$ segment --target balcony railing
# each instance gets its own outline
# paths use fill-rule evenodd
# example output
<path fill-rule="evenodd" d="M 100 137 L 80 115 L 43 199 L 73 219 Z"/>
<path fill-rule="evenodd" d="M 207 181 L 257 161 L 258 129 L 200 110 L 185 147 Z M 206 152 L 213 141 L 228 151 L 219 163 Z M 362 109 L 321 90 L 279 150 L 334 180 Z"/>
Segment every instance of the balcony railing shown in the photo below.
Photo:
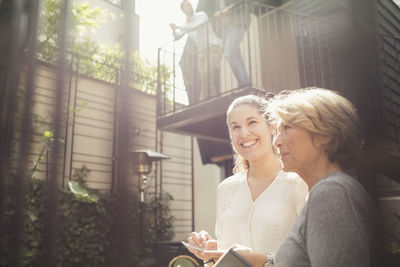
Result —
<path fill-rule="evenodd" d="M 170 66 L 172 70 L 170 85 L 165 83 L 165 77 L 159 76 L 159 92 L 160 116 L 174 112 L 188 105 L 193 105 L 238 90 L 256 89 L 275 92 L 285 89 L 295 89 L 305 84 L 310 85 L 318 85 L 334 88 L 340 87 L 341 81 L 336 74 L 334 79 L 332 73 L 340 73 L 341 62 L 332 60 L 336 55 L 337 40 L 341 38 L 344 33 L 337 30 L 337 22 L 302 14 L 295 12 L 294 3 L 290 2 L 279 7 L 275 7 L 256 2 L 244 1 L 234 6 L 225 16 L 209 18 L 209 21 L 186 33 L 187 38 L 171 42 L 159 48 L 159 64 Z M 240 47 L 236 52 L 234 49 L 236 44 Z"/>
<path fill-rule="evenodd" d="M 159 64 L 172 67 L 171 84 L 164 84 L 165 77 L 159 76 L 159 84 L 161 91 L 162 114 L 168 113 L 188 104 L 192 105 L 208 99 L 216 97 L 236 89 L 242 89 L 261 85 L 260 64 L 259 54 L 260 50 L 258 39 L 260 30 L 259 25 L 259 17 L 274 9 L 269 6 L 251 3 L 244 1 L 234 6 L 228 14 L 217 18 L 212 18 L 207 22 L 187 32 L 184 38 L 168 43 L 159 49 Z M 226 42 L 231 42 L 230 48 L 234 49 L 237 44 L 238 51 L 224 49 Z"/>

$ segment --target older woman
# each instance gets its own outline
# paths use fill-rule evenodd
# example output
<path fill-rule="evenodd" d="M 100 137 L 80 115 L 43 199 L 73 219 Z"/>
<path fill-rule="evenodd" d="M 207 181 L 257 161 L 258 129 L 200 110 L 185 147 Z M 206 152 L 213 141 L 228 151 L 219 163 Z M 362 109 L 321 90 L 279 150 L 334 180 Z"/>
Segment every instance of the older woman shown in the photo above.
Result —
<path fill-rule="evenodd" d="M 308 185 L 310 191 L 307 203 L 273 258 L 276 266 L 325 266 L 373 266 L 378 265 L 375 253 L 376 249 L 374 209 L 374 205 L 364 188 L 354 179 L 343 171 L 343 167 L 360 148 L 360 138 L 361 128 L 356 109 L 348 100 L 333 91 L 317 88 L 307 88 L 293 91 L 274 98 L 269 105 L 267 113 L 277 127 L 274 143 L 278 150 L 283 170 L 296 172 Z M 268 257 L 253 252 L 249 249 L 241 247 L 235 247 L 237 251 L 255 266 L 262 266 Z"/>

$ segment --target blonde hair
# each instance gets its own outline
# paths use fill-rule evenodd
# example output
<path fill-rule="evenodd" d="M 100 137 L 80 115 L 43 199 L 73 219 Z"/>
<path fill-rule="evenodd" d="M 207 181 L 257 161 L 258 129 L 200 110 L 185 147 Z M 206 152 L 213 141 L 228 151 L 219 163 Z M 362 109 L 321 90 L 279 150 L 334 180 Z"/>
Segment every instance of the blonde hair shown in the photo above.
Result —
<path fill-rule="evenodd" d="M 283 92 L 269 101 L 265 114 L 267 114 L 271 124 L 276 124 L 278 120 L 300 127 L 308 131 L 312 137 L 319 136 L 329 138 L 330 141 L 325 145 L 324 149 L 327 154 L 330 161 L 339 163 L 343 167 L 347 167 L 347 162 L 351 158 L 359 151 L 361 144 L 361 137 L 362 129 L 357 110 L 353 104 L 336 92 L 326 89 L 311 87 L 297 90 Z"/>
<path fill-rule="evenodd" d="M 256 108 L 261 116 L 264 116 L 263 111 L 266 107 L 267 103 L 266 99 L 260 96 L 254 95 L 245 95 L 247 96 L 242 96 L 235 99 L 229 106 L 226 113 L 228 129 L 229 127 L 229 122 L 228 120 L 230 112 L 239 106 L 246 105 L 251 106 Z M 235 165 L 233 169 L 233 173 L 239 173 L 241 172 L 249 169 L 249 162 L 239 154 L 236 151 L 233 145 L 232 144 L 232 148 L 235 153 L 234 157 L 234 161 Z M 268 120 L 265 121 L 268 123 Z"/>

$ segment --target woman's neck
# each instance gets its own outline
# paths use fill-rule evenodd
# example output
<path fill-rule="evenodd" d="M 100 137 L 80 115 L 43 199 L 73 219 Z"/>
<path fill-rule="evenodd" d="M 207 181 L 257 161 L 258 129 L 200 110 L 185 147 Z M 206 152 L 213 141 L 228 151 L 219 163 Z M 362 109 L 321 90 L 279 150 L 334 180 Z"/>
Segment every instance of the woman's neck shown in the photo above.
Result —
<path fill-rule="evenodd" d="M 273 154 L 269 157 L 266 157 L 261 160 L 253 162 L 249 162 L 249 169 L 247 177 L 247 181 L 248 185 L 251 195 L 253 202 L 271 185 L 275 178 L 281 170 L 281 165 L 279 160 Z"/>
<path fill-rule="evenodd" d="M 276 156 L 272 154 L 271 156 L 262 159 L 257 161 L 249 162 L 249 168 L 248 177 L 250 177 L 253 179 L 258 180 L 267 179 L 271 179 L 275 178 L 275 177 L 281 169 L 281 164 L 279 160 Z"/>
<path fill-rule="evenodd" d="M 311 168 L 299 171 L 298 173 L 303 179 L 306 183 L 308 186 L 310 192 L 312 188 L 312 187 L 321 180 L 331 174 L 335 172 L 341 171 L 340 165 L 338 163 L 334 162 L 330 162 L 329 160 L 324 160 L 326 161 L 321 161 L 313 165 Z"/>

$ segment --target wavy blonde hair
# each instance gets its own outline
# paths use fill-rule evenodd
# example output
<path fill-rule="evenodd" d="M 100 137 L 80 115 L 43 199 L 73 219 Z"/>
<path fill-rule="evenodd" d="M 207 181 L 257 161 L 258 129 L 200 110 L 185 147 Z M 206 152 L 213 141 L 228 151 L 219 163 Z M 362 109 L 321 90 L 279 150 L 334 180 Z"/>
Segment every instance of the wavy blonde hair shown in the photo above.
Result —
<path fill-rule="evenodd" d="M 314 137 L 319 136 L 328 138 L 329 142 L 325 145 L 324 149 L 327 154 L 330 161 L 339 163 L 341 167 L 347 167 L 349 160 L 360 150 L 361 144 L 362 128 L 357 109 L 352 103 L 338 93 L 327 89 L 312 87 L 290 91 L 285 91 L 270 100 L 264 114 L 269 118 L 270 124 L 276 125 L 279 120 L 305 129 Z"/>
<path fill-rule="evenodd" d="M 235 99 L 230 105 L 227 110 L 226 116 L 227 120 L 228 129 L 230 129 L 229 126 L 229 122 L 228 120 L 230 112 L 239 106 L 246 105 L 254 107 L 258 110 L 259 114 L 265 118 L 268 125 L 269 123 L 267 119 L 266 119 L 264 115 L 264 111 L 268 102 L 267 101 L 264 97 L 255 95 L 245 95 L 247 96 L 242 96 Z M 236 151 L 233 145 L 232 144 L 232 148 L 235 154 L 234 157 L 234 162 L 235 164 L 233 169 L 233 173 L 239 173 L 241 172 L 249 169 L 249 162 L 239 154 Z"/>

